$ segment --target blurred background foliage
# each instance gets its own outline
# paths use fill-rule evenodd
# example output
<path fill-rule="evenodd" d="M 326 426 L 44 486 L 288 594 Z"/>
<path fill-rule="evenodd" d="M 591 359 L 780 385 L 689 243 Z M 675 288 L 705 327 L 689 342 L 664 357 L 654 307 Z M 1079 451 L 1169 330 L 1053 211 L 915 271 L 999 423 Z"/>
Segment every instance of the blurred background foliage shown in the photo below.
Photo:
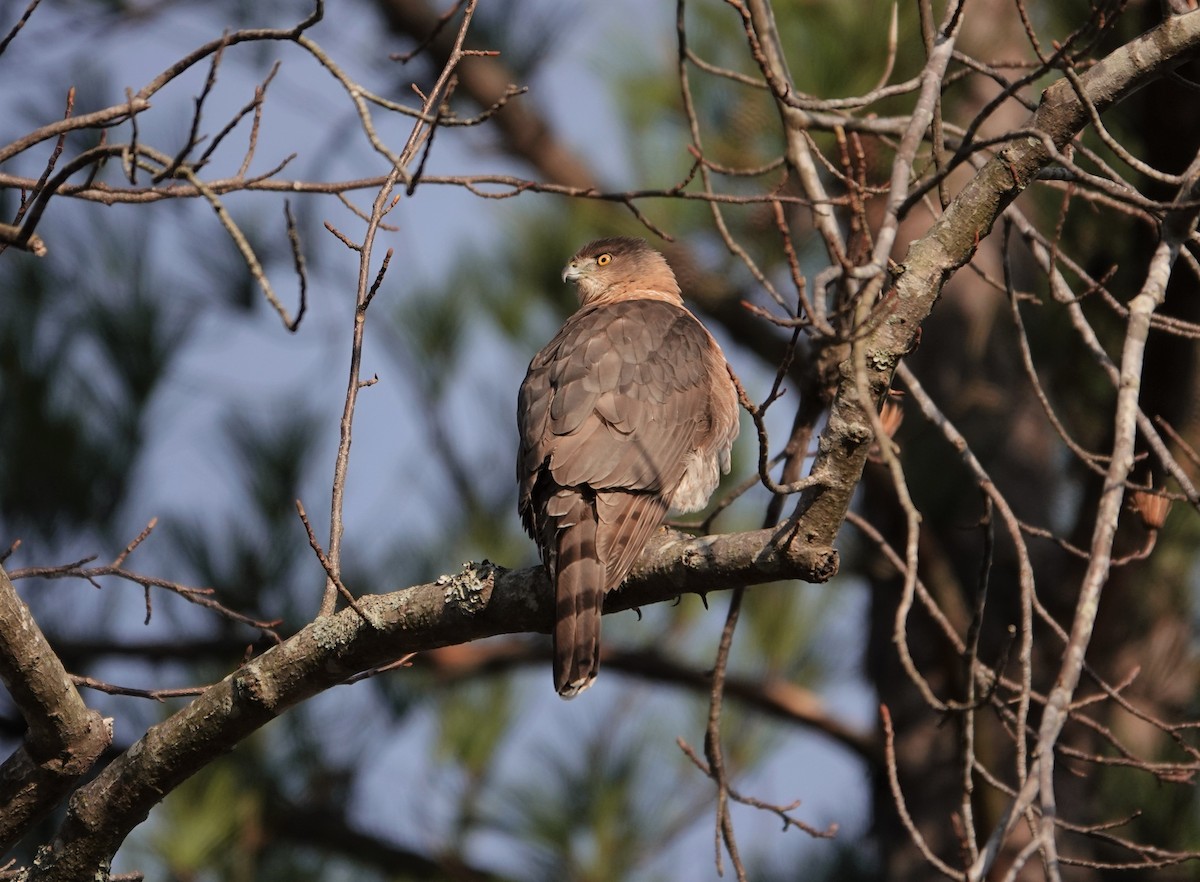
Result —
<path fill-rule="evenodd" d="M 293 338 L 281 328 L 206 206 L 168 203 L 108 208 L 56 198 L 42 229 L 52 252 L 42 261 L 9 249 L 0 259 L 0 546 L 22 539 L 8 567 L 52 564 L 94 553 L 109 560 L 155 515 L 160 525 L 129 562 L 136 570 L 215 589 L 223 604 L 292 632 L 315 614 L 324 577 L 293 509 L 299 497 L 322 536 L 352 323 L 354 257 L 320 228 L 325 220 L 352 232 L 356 220 L 327 196 L 294 200 L 313 274 L 310 314 Z M 549 690 L 544 639 L 519 637 L 445 649 L 401 669 L 325 694 L 280 719 L 170 795 L 124 851 L 120 868 L 179 880 L 456 879 L 589 880 L 712 878 L 712 789 L 674 744 L 702 742 L 708 692 L 614 665 L 584 700 L 561 706 Z M 559 269 L 578 245 L 594 236 L 645 232 L 622 206 L 551 196 L 491 201 L 426 186 L 399 207 L 385 243 L 398 254 L 369 319 L 365 373 L 381 382 L 363 393 L 352 458 L 344 580 L 356 593 L 381 592 L 430 579 L 481 556 L 515 567 L 535 559 L 514 513 L 515 390 L 528 360 L 574 306 Z M 510 0 L 481 4 L 472 45 L 500 49 L 529 103 L 607 188 L 668 187 L 689 174 L 672 9 Z M 827 586 L 771 585 L 748 593 L 730 676 L 810 688 L 846 726 L 874 738 L 878 702 L 891 706 L 913 815 L 942 832 L 930 844 L 953 854 L 955 728 L 930 717 L 895 662 L 889 634 L 898 578 L 859 533 L 843 535 L 843 574 Z M 878 766 L 830 738 L 730 701 L 724 731 L 739 788 L 776 802 L 804 799 L 800 814 L 816 826 L 841 824 L 832 845 L 781 833 L 772 814 L 734 810 L 755 880 L 928 878 L 897 818 Z M 1065 461 L 1024 380 L 1005 294 L 964 270 L 930 321 L 911 363 L 1025 519 L 1080 536 L 1098 479 Z M 48 0 L 0 61 L 0 76 L 22 85 L 4 100 L 7 137 L 58 116 L 67 85 L 79 86 L 78 109 L 114 104 L 191 46 L 235 26 L 292 24 L 308 11 L 301 0 L 137 3 Z M 22 583 L 22 591 L 73 672 L 145 688 L 203 684 L 225 675 L 262 637 L 169 596 L 156 599 L 148 626 L 139 590 Z M 1132 652 L 1156 673 L 1131 689 L 1150 708 L 1197 717 L 1193 646 L 1196 520 L 1172 517 L 1153 557 L 1116 575 L 1095 652 L 1102 670 L 1120 670 Z M 378 167 L 346 106 L 283 46 L 261 44 L 228 54 L 219 99 L 236 108 L 279 56 L 286 66 L 267 103 L 262 154 L 298 151 L 296 177 L 361 176 Z M 978 573 L 980 499 L 937 434 L 912 412 L 897 437 L 921 513 L 923 576 L 948 609 L 969 609 Z M 820 98 L 854 95 L 872 88 L 884 70 L 890 2 L 780 1 L 774 5 L 797 85 Z M 691 247 L 694 275 L 725 282 L 696 300 L 755 399 L 767 393 L 780 339 L 769 326 L 728 323 L 738 298 L 765 301 L 719 239 L 702 202 L 648 202 L 654 222 Z M 400 98 L 437 67 L 385 61 L 417 43 L 394 22 L 429 10 L 425 0 L 356 0 L 332 5 L 313 37 L 372 86 Z M 1057 307 L 1020 307 L 1041 376 L 1073 433 L 1090 450 L 1104 446 L 1112 388 L 1072 342 Z M 707 155 L 730 166 L 757 167 L 781 153 L 779 121 L 766 93 L 692 71 L 691 84 Z M 615 654 L 645 652 L 701 674 L 711 666 L 726 599 L 714 595 L 709 612 L 695 599 L 606 620 L 606 644 Z M 1165 848 L 1197 847 L 1195 796 L 1159 799 L 1114 770 L 1082 781 L 1061 814 L 1096 821 L 1141 809 L 1140 827 Z M 1149 252 L 1136 221 L 1071 205 L 1062 221 L 1064 242 L 1097 277 L 1118 266 L 1116 291 L 1136 290 Z M 1198 143 L 1200 104 L 1168 97 L 1163 83 L 1105 120 L 1139 156 Z M 1195 441 L 1195 348 L 1155 338 L 1147 387 L 1154 411 Z M 429 171 L 536 174 L 529 159 L 486 127 L 438 133 Z M 753 74 L 738 21 L 721 1 L 687 4 L 688 45 L 707 61 Z M 295 287 L 275 196 L 248 193 L 228 201 L 282 292 Z M 1031 57 L 1011 3 L 977 4 L 963 45 L 986 59 Z M 784 256 L 769 209 L 742 205 L 722 211 L 732 233 L 775 278 L 787 278 Z M 142 136 L 170 147 L 186 138 L 196 80 L 164 93 Z M 118 749 L 176 705 L 87 693 L 117 724 Z M 999 653 L 1013 604 L 1012 549 L 1000 544 L 984 655 Z M 1052 608 L 1069 609 L 1074 560 L 1039 545 L 1040 583 Z M 900 527 L 893 490 L 868 466 L 860 508 L 894 541 Z M 894 81 L 914 75 L 924 59 L 914 4 L 900 6 Z M 929 622 L 914 615 L 910 643 L 935 686 L 954 680 Z M 1087 19 L 1089 3 L 1073 0 L 1036 9 L 1043 46 Z M 768 497 L 756 487 L 716 522 L 722 532 L 759 527 Z M 995 92 L 972 78 L 946 95 L 946 115 L 967 120 Z M 1154 23 L 1157 4 L 1133 3 L 1106 42 L 1127 38 Z M 803 210 L 788 217 L 807 273 L 823 267 Z M 1060 219 L 1061 195 L 1030 194 L 1027 210 L 1051 226 Z M 1196 291 L 1172 290 L 1168 311 L 1196 320 Z M 731 482 L 752 473 L 755 442 L 745 431 Z M 22 731 L 16 709 L 0 700 L 1 730 L 11 745 Z M 997 728 L 979 747 L 997 765 L 1011 742 Z M 37 177 L 46 149 L 2 169 Z M 1050 303 L 1018 250 L 1014 276 Z M 787 438 L 787 403 L 772 410 L 772 437 Z M 0 1 L 0 26 L 13 21 L 25 4 Z M 0 189 L 0 214 L 15 215 L 18 193 Z M 1096 325 L 1122 326 L 1089 301 Z M 997 808 L 980 795 L 981 830 Z M 890 155 L 871 143 L 877 177 Z M 155 44 L 144 65 L 128 48 Z"/>

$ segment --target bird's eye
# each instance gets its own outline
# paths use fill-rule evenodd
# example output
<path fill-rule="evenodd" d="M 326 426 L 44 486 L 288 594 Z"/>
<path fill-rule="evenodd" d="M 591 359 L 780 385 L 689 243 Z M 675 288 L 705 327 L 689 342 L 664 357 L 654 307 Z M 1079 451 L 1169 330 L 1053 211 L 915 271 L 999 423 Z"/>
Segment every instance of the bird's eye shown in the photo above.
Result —
<path fill-rule="evenodd" d="M 598 256 L 596 260 L 597 266 L 603 266 L 608 265 L 612 260 L 612 255 L 608 253 L 605 253 Z"/>

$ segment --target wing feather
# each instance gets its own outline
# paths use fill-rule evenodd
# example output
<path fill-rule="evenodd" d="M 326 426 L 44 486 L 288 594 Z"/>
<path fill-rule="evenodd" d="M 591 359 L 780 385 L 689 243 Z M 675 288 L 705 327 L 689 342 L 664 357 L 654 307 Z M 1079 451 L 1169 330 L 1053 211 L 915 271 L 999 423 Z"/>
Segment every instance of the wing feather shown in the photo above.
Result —
<path fill-rule="evenodd" d="M 615 589 L 623 582 L 650 537 L 663 521 L 668 509 L 668 500 L 656 494 L 644 493 L 612 492 L 597 494 L 596 505 L 598 522 L 596 544 L 602 560 L 606 561 L 606 592 Z"/>

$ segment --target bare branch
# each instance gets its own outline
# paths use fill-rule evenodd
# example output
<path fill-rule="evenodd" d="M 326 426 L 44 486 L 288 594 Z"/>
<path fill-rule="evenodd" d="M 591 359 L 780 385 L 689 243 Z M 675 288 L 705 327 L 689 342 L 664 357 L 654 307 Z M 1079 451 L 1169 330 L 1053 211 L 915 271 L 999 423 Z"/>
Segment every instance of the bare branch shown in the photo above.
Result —
<path fill-rule="evenodd" d="M 0 568 L 0 678 L 29 727 L 23 743 L 0 767 L 0 852 L 6 851 L 38 820 L 53 809 L 89 770 L 112 741 L 111 722 L 103 720 L 99 713 L 87 707 L 26 606 L 19 597 L 7 574 Z"/>
<path fill-rule="evenodd" d="M 510 572 L 484 561 L 457 574 L 390 594 L 357 598 L 363 616 L 350 609 L 319 618 L 282 643 L 250 661 L 168 719 L 150 729 L 143 738 L 80 790 L 60 831 L 54 865 L 32 868 L 31 880 L 74 880 L 89 875 L 113 855 L 128 833 L 167 792 L 288 708 L 365 670 L 378 667 L 409 653 L 504 633 L 550 630 L 554 603 L 542 567 Z M 827 579 L 836 569 L 837 554 L 829 547 L 812 547 L 785 527 L 748 533 L 694 538 L 665 530 L 656 535 L 621 590 L 607 595 L 606 614 L 673 600 L 681 593 L 697 593 L 788 578 Z"/>

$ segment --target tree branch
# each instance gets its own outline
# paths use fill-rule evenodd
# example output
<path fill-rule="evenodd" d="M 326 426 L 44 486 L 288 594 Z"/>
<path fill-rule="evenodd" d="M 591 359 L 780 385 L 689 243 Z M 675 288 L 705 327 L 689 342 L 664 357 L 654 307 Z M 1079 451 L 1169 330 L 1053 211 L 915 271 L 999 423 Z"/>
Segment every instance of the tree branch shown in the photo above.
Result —
<path fill-rule="evenodd" d="M 510 87 L 519 76 L 498 58 L 477 56 L 463 59 L 457 67 L 459 91 L 470 96 L 475 103 L 484 108 L 507 102 L 493 120 L 507 151 L 525 159 L 549 181 L 585 189 L 598 187 L 597 179 L 585 163 L 568 145 L 557 138 L 548 123 L 528 99 L 507 100 L 511 96 Z M 431 65 L 436 69 L 443 68 L 455 51 L 456 30 L 445 27 L 437 11 L 425 0 L 377 0 L 378 7 L 393 31 L 408 35 L 425 47 Z"/>
<path fill-rule="evenodd" d="M 925 235 L 910 245 L 903 264 L 893 274 L 894 287 L 875 308 L 872 327 L 863 340 L 871 398 L 877 400 L 889 386 L 898 361 L 913 348 L 919 328 L 934 307 L 948 279 L 971 259 L 1001 213 L 1090 121 L 1089 112 L 1070 81 L 1063 78 L 1047 89 L 1038 108 L 1021 130 L 1026 134 L 1008 144 L 986 163 L 963 188 Z M 840 527 L 864 467 L 872 438 L 870 418 L 857 393 L 853 365 L 842 365 L 842 378 L 811 474 L 822 479 L 802 495 L 797 509 L 811 542 L 829 545 Z M 1164 76 L 1200 50 L 1200 12 L 1172 18 L 1113 52 L 1077 79 L 1080 92 L 1100 113 L 1157 77 Z"/>
<path fill-rule="evenodd" d="M 780 676 L 763 676 L 757 673 L 726 677 L 725 695 L 774 719 L 803 726 L 827 736 L 870 765 L 883 767 L 882 745 L 874 732 L 854 726 L 838 718 L 815 691 Z M 413 666 L 432 671 L 440 686 L 484 676 L 500 675 L 522 666 L 547 664 L 551 658 L 548 648 L 520 638 L 507 641 L 493 641 L 449 648 L 424 654 Z M 654 649 L 621 649 L 601 647 L 601 666 L 610 674 L 619 672 L 633 678 L 676 686 L 707 696 L 711 689 L 711 673 L 698 666 L 682 662 Z"/>
<path fill-rule="evenodd" d="M 323 807 L 273 806 L 268 809 L 265 826 L 269 835 L 303 848 L 320 848 L 341 855 L 357 864 L 371 866 L 388 875 L 410 880 L 452 880 L 456 882 L 500 882 L 508 878 L 467 864 L 452 855 L 425 854 L 388 841 L 383 837 L 360 830 L 346 820 L 344 813 Z"/>
<path fill-rule="evenodd" d="M 87 707 L 4 570 L 0 568 L 0 678 L 29 727 L 23 743 L 0 768 L 0 854 L 12 846 L 31 825 L 61 801 L 81 776 L 88 772 L 111 741 L 111 726 L 95 711 Z"/>
<path fill-rule="evenodd" d="M 553 596 L 541 566 L 512 572 L 486 562 L 467 565 L 461 573 L 384 595 L 364 596 L 357 601 L 363 615 L 349 609 L 314 621 L 286 641 L 247 663 L 162 723 L 150 728 L 144 737 L 74 795 L 53 852 L 44 849 L 29 879 L 73 881 L 89 877 L 113 855 L 124 839 L 166 793 L 288 708 L 355 675 L 410 653 L 505 633 L 549 632 L 554 614 Z M 669 530 L 659 531 L 622 589 L 607 596 L 606 613 L 672 600 L 682 593 L 700 593 L 791 578 L 824 582 L 837 571 L 837 554 L 831 547 L 807 545 L 790 524 L 768 530 L 694 538 Z"/>

